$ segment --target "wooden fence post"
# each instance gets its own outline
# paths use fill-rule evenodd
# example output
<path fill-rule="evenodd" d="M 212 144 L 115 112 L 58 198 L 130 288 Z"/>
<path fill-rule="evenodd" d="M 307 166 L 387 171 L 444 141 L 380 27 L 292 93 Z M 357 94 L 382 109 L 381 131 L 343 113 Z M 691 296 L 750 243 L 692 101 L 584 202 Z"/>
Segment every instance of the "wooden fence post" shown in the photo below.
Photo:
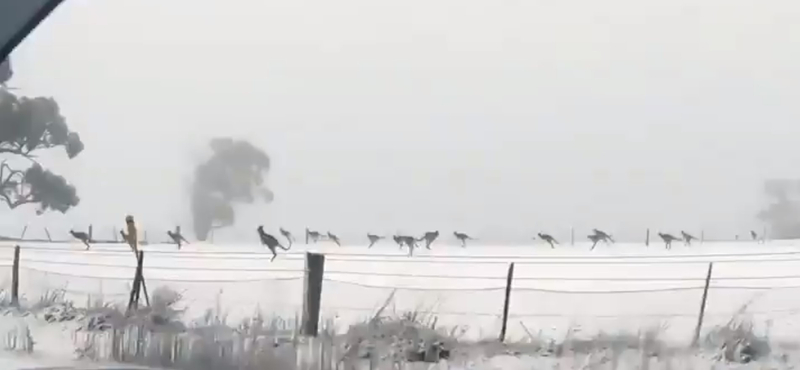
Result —
<path fill-rule="evenodd" d="M 324 270 L 325 256 L 322 254 L 307 252 L 305 262 L 304 291 L 304 295 L 302 319 L 302 334 L 311 337 L 316 337 L 318 333 L 318 329 L 321 306 L 321 298 Z"/>
<path fill-rule="evenodd" d="M 645 246 L 649 246 L 650 233 L 650 229 L 648 228 L 647 227 L 646 234 Z"/>
<path fill-rule="evenodd" d="M 12 270 L 12 301 L 11 303 L 13 307 L 19 307 L 19 267 L 20 247 L 18 244 L 14 249 L 14 254 Z"/>
<path fill-rule="evenodd" d="M 325 256 L 322 254 L 307 252 L 305 262 L 302 320 L 300 331 L 301 335 L 297 343 L 296 370 L 316 370 L 329 368 L 325 362 L 330 360 L 324 356 L 326 348 L 326 338 L 318 338 L 321 304 L 321 298 L 324 269 Z"/>
<path fill-rule="evenodd" d="M 138 308 L 141 290 L 144 289 L 144 292 L 147 305 L 149 306 L 149 298 L 144 281 L 143 274 L 143 268 L 144 252 L 139 250 L 137 257 L 137 265 L 133 284 L 130 295 L 128 307 L 128 313 L 133 309 Z"/>
<path fill-rule="evenodd" d="M 575 240 L 575 236 L 574 227 L 572 227 L 571 230 L 570 240 L 571 246 L 574 246 Z"/>
<path fill-rule="evenodd" d="M 507 280 L 505 292 L 502 323 L 500 335 L 499 340 L 501 343 L 505 340 L 507 328 L 508 317 L 510 305 L 510 301 L 513 279 L 514 272 L 514 268 L 515 264 L 513 262 L 509 264 L 507 276 Z"/>
<path fill-rule="evenodd" d="M 695 330 L 692 342 L 692 347 L 696 347 L 699 342 L 700 333 L 702 328 L 707 300 L 708 292 L 713 269 L 713 261 L 708 266 L 707 277 L 706 275 L 705 285 L 702 297 L 698 320 Z"/>

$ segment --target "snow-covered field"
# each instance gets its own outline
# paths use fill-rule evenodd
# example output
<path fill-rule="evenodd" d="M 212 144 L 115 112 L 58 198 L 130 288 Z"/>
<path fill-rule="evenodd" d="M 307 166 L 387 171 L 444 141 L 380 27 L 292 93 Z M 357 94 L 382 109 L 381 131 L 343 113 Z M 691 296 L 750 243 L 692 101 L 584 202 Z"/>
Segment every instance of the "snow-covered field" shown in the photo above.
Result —
<path fill-rule="evenodd" d="M 763 244 L 747 242 L 719 242 L 689 247 L 676 244 L 670 252 L 655 242 L 650 247 L 630 244 L 600 245 L 590 253 L 588 245 L 561 246 L 554 250 L 540 244 L 523 247 L 484 246 L 464 248 L 434 244 L 433 250 L 418 250 L 412 258 L 389 242 L 368 249 L 364 246 L 338 246 L 322 242 L 314 245 L 297 245 L 271 262 L 266 250 L 258 246 L 191 244 L 178 251 L 175 245 L 145 245 L 145 273 L 148 291 L 164 285 L 183 293 L 188 318 L 200 316 L 207 308 L 227 312 L 230 323 L 259 311 L 291 320 L 300 313 L 302 298 L 304 251 L 315 251 L 327 254 L 322 303 L 323 315 L 341 329 L 372 314 L 396 290 L 389 312 L 430 311 L 437 316 L 437 325 L 461 328 L 466 338 L 494 338 L 499 335 L 508 263 L 515 262 L 508 333 L 512 341 L 529 335 L 560 339 L 567 335 L 592 335 L 600 332 L 634 331 L 655 325 L 666 325 L 662 338 L 684 344 L 690 340 L 697 321 L 709 261 L 714 263 L 704 327 L 722 324 L 745 305 L 762 330 L 770 330 L 770 338 L 793 340 L 800 324 L 800 242 L 774 241 Z M 123 244 L 97 244 L 88 252 L 79 244 L 22 243 L 20 294 L 33 301 L 45 292 L 63 288 L 75 305 L 84 305 L 91 301 L 126 302 L 134 272 L 135 258 Z M 10 288 L 13 244 L 0 244 L 1 277 L 4 289 Z"/>

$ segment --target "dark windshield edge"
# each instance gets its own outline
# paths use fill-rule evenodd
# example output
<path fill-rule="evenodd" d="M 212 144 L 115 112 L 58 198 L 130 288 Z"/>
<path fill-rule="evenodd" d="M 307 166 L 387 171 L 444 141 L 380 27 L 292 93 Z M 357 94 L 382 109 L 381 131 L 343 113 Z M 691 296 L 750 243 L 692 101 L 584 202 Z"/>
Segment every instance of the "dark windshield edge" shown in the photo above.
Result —
<path fill-rule="evenodd" d="M 4 45 L 0 45 L 0 62 L 6 60 L 10 53 L 39 25 L 57 6 L 61 4 L 63 0 L 49 0 L 43 3 L 45 4 L 29 18 L 8 40 Z"/>

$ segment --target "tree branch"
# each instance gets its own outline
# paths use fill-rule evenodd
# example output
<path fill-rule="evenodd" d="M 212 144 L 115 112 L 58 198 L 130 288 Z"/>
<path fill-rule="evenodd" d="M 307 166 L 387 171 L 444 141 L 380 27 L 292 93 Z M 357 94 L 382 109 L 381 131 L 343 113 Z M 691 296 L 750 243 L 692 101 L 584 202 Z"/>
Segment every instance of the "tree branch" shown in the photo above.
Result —
<path fill-rule="evenodd" d="M 28 194 L 23 197 L 19 197 L 16 201 L 12 201 L 10 196 L 5 192 L 0 192 L 0 198 L 1 196 L 11 210 L 22 205 L 31 203 L 35 203 L 31 193 Z"/>
<path fill-rule="evenodd" d="M 33 203 L 33 197 L 30 193 L 20 197 L 21 189 L 16 188 L 22 185 L 22 181 L 17 182 L 11 180 L 16 176 L 24 177 L 24 173 L 19 170 L 15 170 L 8 165 L 6 160 L 0 163 L 0 196 L 5 201 L 9 208 L 13 209 L 24 204 Z M 16 195 L 16 200 L 12 200 L 11 194 Z M 8 177 L 3 177 L 7 169 L 8 173 Z"/>

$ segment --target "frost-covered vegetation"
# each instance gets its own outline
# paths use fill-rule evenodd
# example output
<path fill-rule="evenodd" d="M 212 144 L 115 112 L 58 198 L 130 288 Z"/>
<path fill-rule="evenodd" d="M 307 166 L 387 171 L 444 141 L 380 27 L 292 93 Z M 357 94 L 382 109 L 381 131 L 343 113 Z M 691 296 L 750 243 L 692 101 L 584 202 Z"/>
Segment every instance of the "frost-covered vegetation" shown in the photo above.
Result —
<path fill-rule="evenodd" d="M 721 368 L 791 368 L 799 363 L 795 357 L 800 353 L 793 345 L 772 343 L 767 335 L 757 335 L 744 307 L 725 325 L 710 329 L 697 348 L 674 346 L 659 339 L 667 324 L 644 329 L 637 333 L 602 333 L 582 338 L 576 330 L 570 330 L 564 338 L 548 338 L 526 327 L 528 337 L 519 342 L 469 341 L 460 338 L 464 328 L 438 326 L 436 315 L 422 312 L 387 312 L 393 296 L 388 297 L 385 304 L 360 323 L 341 330 L 330 320 L 323 320 L 321 333 L 315 341 L 301 337 L 297 331 L 299 316 L 290 318 L 272 317 L 257 312 L 250 318 L 232 324 L 219 307 L 208 310 L 201 318 L 187 318 L 181 306 L 181 293 L 162 287 L 152 291 L 150 306 L 127 312 L 126 307 L 95 301 L 79 308 L 59 291 L 50 291 L 32 300 L 23 300 L 19 307 L 12 306 L 7 294 L 0 292 L 0 308 L 5 319 L 4 345 L 6 350 L 27 353 L 48 352 L 54 345 L 71 348 L 71 358 L 129 363 L 173 369 L 342 369 L 426 369 L 432 367 L 453 369 L 484 369 L 495 368 L 512 369 L 549 368 L 565 366 L 584 369 L 634 369 Z M 38 345 L 39 336 L 52 336 L 53 332 L 66 333 L 59 338 L 46 338 L 47 346 Z"/>

